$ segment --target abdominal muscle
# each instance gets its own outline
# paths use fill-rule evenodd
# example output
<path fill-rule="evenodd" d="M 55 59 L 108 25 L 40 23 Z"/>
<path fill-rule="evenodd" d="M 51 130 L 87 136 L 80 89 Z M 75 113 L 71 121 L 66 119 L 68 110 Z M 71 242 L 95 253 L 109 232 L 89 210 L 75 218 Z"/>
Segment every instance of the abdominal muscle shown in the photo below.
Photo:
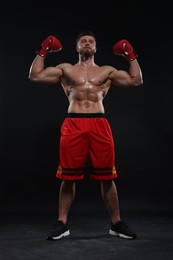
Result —
<path fill-rule="evenodd" d="M 104 108 L 102 103 L 100 102 L 94 102 L 87 100 L 83 100 L 85 101 L 72 101 L 69 106 L 68 109 L 68 113 L 104 113 Z"/>
<path fill-rule="evenodd" d="M 90 86 L 90 88 L 82 87 L 72 88 L 70 92 L 68 97 L 69 101 L 68 113 L 104 113 L 104 109 L 102 101 L 103 101 L 103 92 L 100 87 L 96 86 Z"/>

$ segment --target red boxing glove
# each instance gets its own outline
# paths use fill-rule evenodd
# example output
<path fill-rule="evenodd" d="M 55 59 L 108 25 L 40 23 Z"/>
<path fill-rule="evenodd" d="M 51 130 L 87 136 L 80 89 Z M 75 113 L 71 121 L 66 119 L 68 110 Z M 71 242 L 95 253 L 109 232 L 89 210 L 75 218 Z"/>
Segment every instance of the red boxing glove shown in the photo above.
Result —
<path fill-rule="evenodd" d="M 37 51 L 37 55 L 38 54 L 43 57 L 46 58 L 49 53 L 52 52 L 57 52 L 61 50 L 62 48 L 62 44 L 59 39 L 58 39 L 54 36 L 51 35 L 49 36 L 43 41 L 41 45 L 41 49 Z"/>
<path fill-rule="evenodd" d="M 127 61 L 131 61 L 138 57 L 138 55 L 134 52 L 133 48 L 129 42 L 126 40 L 125 39 L 118 41 L 113 47 L 112 49 L 114 54 L 115 55 L 120 55 L 126 58 Z"/>

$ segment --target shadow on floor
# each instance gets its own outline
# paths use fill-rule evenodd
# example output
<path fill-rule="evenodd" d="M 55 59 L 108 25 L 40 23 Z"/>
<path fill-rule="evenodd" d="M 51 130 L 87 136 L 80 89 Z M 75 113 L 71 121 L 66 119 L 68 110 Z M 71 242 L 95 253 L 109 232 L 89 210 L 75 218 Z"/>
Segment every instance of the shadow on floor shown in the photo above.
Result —
<path fill-rule="evenodd" d="M 93 260 L 97 259 L 112 260 L 114 259 L 119 260 L 151 260 L 155 259 L 160 260 L 169 260 L 173 259 L 173 211 L 168 207 L 164 207 L 160 205 L 143 203 L 138 204 L 133 201 L 127 203 L 122 201 L 121 206 L 122 218 L 137 234 L 137 239 L 133 240 L 129 240 L 112 236 L 108 234 L 110 223 L 109 217 L 104 205 L 101 201 L 97 201 L 77 200 L 72 207 L 69 217 L 70 236 L 57 241 L 48 241 L 46 238 L 47 233 L 54 223 L 56 219 L 57 202 L 53 201 L 27 200 L 20 199 L 15 201 L 8 200 L 1 206 L 1 217 L 0 228 L 1 232 L 0 241 L 0 259 L 4 260 L 9 259 L 48 260 L 52 260 L 56 259 L 61 260 Z"/>

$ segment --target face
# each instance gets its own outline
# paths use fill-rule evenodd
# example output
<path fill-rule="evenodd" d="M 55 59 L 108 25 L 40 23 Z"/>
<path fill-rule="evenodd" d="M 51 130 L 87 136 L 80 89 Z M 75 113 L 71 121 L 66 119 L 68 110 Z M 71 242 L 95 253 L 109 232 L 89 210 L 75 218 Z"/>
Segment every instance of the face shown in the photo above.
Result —
<path fill-rule="evenodd" d="M 96 51 L 96 44 L 95 39 L 91 36 L 89 36 L 85 35 L 87 36 L 82 36 L 79 40 L 77 44 L 76 51 L 77 49 L 77 52 L 83 56 L 88 57 L 90 57 L 94 55 Z"/>

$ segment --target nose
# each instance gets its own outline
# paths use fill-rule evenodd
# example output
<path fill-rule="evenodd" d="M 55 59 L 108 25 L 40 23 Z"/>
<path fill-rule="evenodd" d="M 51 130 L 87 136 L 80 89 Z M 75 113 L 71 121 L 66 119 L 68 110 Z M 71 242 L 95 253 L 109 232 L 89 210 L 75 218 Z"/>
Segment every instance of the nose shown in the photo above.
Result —
<path fill-rule="evenodd" d="M 90 45 L 89 41 L 88 43 L 87 41 L 85 45 Z"/>

